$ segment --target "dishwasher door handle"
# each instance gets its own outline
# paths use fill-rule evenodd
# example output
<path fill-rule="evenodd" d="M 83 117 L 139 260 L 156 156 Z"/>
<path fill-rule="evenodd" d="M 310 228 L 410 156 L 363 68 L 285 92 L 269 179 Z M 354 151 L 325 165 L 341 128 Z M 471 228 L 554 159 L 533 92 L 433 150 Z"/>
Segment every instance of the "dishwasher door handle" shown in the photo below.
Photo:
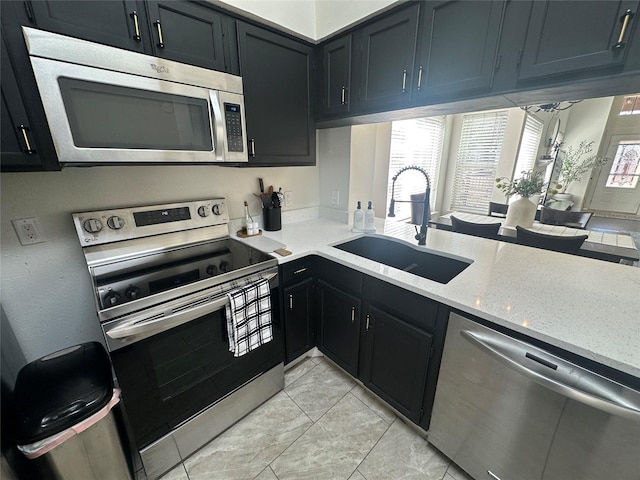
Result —
<path fill-rule="evenodd" d="M 500 339 L 486 338 L 489 336 L 465 330 L 459 332 L 463 338 L 504 365 L 545 387 L 566 397 L 610 414 L 627 418 L 636 421 L 640 420 L 640 406 L 632 405 L 624 405 L 624 400 L 613 391 L 608 392 L 611 397 L 616 397 L 619 402 L 602 398 L 593 394 L 566 384 L 543 374 L 532 370 L 525 366 L 510 352 L 502 351 L 491 343 L 504 343 L 509 338 L 502 335 Z M 600 386 L 603 382 L 600 377 L 587 370 L 572 364 L 576 368 L 580 369 L 582 373 L 597 380 Z M 521 350 L 522 358 L 526 358 L 527 350 L 522 343 L 514 340 L 511 344 Z"/>

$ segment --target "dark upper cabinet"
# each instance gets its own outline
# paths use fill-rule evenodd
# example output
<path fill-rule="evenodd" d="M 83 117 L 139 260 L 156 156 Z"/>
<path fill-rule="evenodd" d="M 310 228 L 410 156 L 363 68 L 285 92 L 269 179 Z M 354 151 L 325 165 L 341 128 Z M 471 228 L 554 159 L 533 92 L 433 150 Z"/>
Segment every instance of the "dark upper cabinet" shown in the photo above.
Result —
<path fill-rule="evenodd" d="M 151 53 L 151 42 L 144 2 L 132 0 L 81 1 L 40 0 L 30 3 L 38 28 L 115 47 L 146 53 Z"/>
<path fill-rule="evenodd" d="M 20 26 L 31 25 L 32 19 L 22 2 L 0 2 L 2 24 L 1 53 L 1 81 L 0 85 L 1 97 L 1 143 L 0 165 L 3 172 L 15 171 L 60 170 L 59 165 L 31 68 Z"/>
<path fill-rule="evenodd" d="M 54 32 L 99 43 L 215 70 L 237 73 L 237 60 L 234 61 L 229 45 L 225 45 L 224 29 L 229 18 L 208 7 L 187 1 L 151 1 L 133 0 L 79 1 L 41 0 L 31 3 L 37 27 Z M 230 40 L 235 42 L 235 36 L 229 35 Z"/>
<path fill-rule="evenodd" d="M 225 62 L 225 49 L 223 45 L 223 16 L 219 13 L 204 6 L 189 2 L 173 1 L 147 1 L 150 27 L 154 54 L 159 57 L 220 71 L 230 71 Z"/>
<path fill-rule="evenodd" d="M 322 114 L 326 116 L 349 113 L 350 101 L 352 95 L 351 82 L 352 40 L 352 36 L 350 34 L 329 42 L 322 46 L 322 77 L 319 83 L 322 87 L 321 97 L 322 105 Z"/>
<path fill-rule="evenodd" d="M 640 19 L 638 1 L 614 1 L 610 0 L 582 2 L 554 0 L 550 1 L 537 0 L 530 2 L 526 39 L 521 54 L 518 80 L 530 81 L 549 77 L 580 73 L 591 77 L 599 75 L 598 71 L 602 69 L 606 73 L 617 73 L 624 65 L 629 49 L 628 42 Z"/>
<path fill-rule="evenodd" d="M 364 313 L 365 330 L 363 334 L 364 344 L 363 349 L 364 359 L 361 365 L 360 378 L 366 386 L 385 400 L 405 416 L 418 424 L 422 413 L 422 406 L 432 341 L 432 335 L 380 309 L 370 306 Z"/>
<path fill-rule="evenodd" d="M 413 81 L 414 61 L 416 44 L 419 6 L 415 4 L 410 7 L 384 16 L 379 20 L 366 25 L 357 31 L 360 42 L 360 61 L 355 62 L 354 78 L 359 86 L 357 105 L 352 109 L 361 112 L 401 108 L 409 105 Z"/>
<path fill-rule="evenodd" d="M 312 110 L 312 82 L 313 48 L 306 44 L 244 22 L 238 22 L 237 28 L 240 71 L 243 78 L 246 121 L 249 153 L 249 166 L 315 165 L 315 127 Z"/>
<path fill-rule="evenodd" d="M 420 26 L 414 77 L 415 83 L 413 90 L 414 98 L 420 99 L 441 96 L 445 97 L 462 93 L 476 94 L 490 91 L 497 61 L 501 27 L 506 1 L 475 1 L 456 0 L 452 1 L 425 2 L 421 5 Z"/>

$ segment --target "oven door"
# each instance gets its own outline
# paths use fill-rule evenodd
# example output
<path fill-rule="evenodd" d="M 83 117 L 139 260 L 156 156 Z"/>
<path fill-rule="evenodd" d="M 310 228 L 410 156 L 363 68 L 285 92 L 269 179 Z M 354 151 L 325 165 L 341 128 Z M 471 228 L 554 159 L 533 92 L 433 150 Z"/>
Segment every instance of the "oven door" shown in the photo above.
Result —
<path fill-rule="evenodd" d="M 270 269 L 260 275 L 270 279 L 273 332 L 273 340 L 240 357 L 234 357 L 229 348 L 225 314 L 226 297 L 224 293 L 213 294 L 207 299 L 200 291 L 199 300 L 193 295 L 186 298 L 184 308 L 172 308 L 173 312 L 159 320 L 153 311 L 146 320 L 138 316 L 134 324 L 125 319 L 106 322 L 103 326 L 118 384 L 122 390 L 123 403 L 137 447 L 141 450 L 178 428 L 191 418 L 259 375 L 271 369 L 283 361 L 283 346 L 278 287 L 277 269 Z M 168 308 L 166 304 L 157 308 Z"/>

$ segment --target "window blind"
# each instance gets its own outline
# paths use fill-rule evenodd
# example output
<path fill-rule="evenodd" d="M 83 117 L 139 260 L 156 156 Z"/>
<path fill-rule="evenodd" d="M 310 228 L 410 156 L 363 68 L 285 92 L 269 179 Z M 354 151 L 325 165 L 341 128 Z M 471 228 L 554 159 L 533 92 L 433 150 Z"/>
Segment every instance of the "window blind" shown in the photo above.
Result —
<path fill-rule="evenodd" d="M 387 199 L 391 200 L 392 177 L 405 166 L 417 166 L 423 168 L 429 176 L 431 183 L 430 201 L 431 209 L 434 210 L 437 197 L 438 182 L 443 146 L 445 126 L 445 116 L 432 117 L 397 121 L 392 122 L 390 157 Z M 407 171 L 398 177 L 395 186 L 395 200 L 410 200 L 410 195 L 425 193 L 426 181 L 423 175 L 416 171 Z M 411 203 L 396 203 L 395 208 L 396 219 L 402 220 L 411 218 Z"/>
<path fill-rule="evenodd" d="M 464 115 L 452 191 L 451 208 L 455 210 L 481 214 L 486 214 L 495 184 L 495 178 L 502 147 L 507 120 L 507 110 L 487 113 Z"/>
<path fill-rule="evenodd" d="M 516 164 L 513 175 L 513 180 L 522 177 L 522 172 L 531 170 L 534 166 L 539 146 L 543 131 L 544 122 L 528 114 L 527 114 L 521 142 L 518 153 Z"/>

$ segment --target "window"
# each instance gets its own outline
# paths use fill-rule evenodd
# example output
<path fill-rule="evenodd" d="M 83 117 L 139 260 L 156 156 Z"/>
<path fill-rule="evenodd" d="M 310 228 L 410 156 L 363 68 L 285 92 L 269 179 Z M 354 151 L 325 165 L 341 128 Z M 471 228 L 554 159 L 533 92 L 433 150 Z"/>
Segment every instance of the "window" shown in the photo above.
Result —
<path fill-rule="evenodd" d="M 637 185 L 640 174 L 640 144 L 636 142 L 621 142 L 617 148 L 613 163 L 605 186 L 608 187 L 634 189 Z"/>
<path fill-rule="evenodd" d="M 527 114 L 524 128 L 517 159 L 513 175 L 513 180 L 522 176 L 521 172 L 533 169 L 537 155 L 538 149 L 542 135 L 544 123 L 531 115 Z"/>
<path fill-rule="evenodd" d="M 437 197 L 438 181 L 444 136 L 445 126 L 445 116 L 396 121 L 392 122 L 389 174 L 387 199 L 391 199 L 392 177 L 405 166 L 417 166 L 423 168 L 429 176 L 431 184 L 430 199 L 431 210 L 434 209 Z M 425 192 L 426 184 L 425 178 L 417 171 L 409 171 L 399 176 L 396 182 L 394 196 L 395 200 L 409 200 L 411 194 L 420 194 Z M 395 203 L 395 213 L 398 220 L 411 218 L 411 203 Z"/>
<path fill-rule="evenodd" d="M 631 115 L 640 114 L 640 94 L 636 95 L 624 97 L 623 104 L 621 109 L 619 115 Z"/>
<path fill-rule="evenodd" d="M 459 148 L 457 157 L 451 204 L 452 210 L 486 214 L 495 184 L 496 172 L 501 153 L 507 120 L 508 111 L 500 111 L 487 113 L 464 115 Z"/>

